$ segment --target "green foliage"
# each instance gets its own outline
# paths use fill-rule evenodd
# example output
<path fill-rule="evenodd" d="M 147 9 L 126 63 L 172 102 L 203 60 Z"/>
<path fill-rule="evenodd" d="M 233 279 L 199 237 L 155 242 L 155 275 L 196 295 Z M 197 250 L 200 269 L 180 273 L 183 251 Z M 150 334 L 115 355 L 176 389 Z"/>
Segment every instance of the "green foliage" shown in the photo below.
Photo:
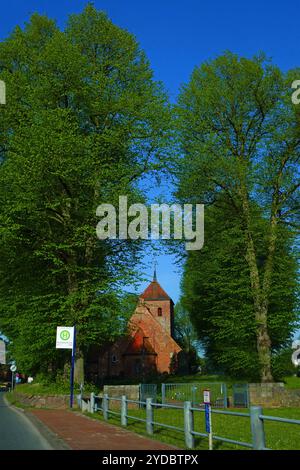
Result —
<path fill-rule="evenodd" d="M 122 285 L 133 279 L 134 267 L 139 260 L 141 243 L 124 240 L 97 240 L 96 235 L 96 207 L 103 202 L 117 206 L 119 195 L 128 195 L 129 200 L 144 201 L 144 196 L 137 188 L 137 181 L 145 172 L 157 171 L 167 159 L 170 136 L 169 127 L 169 105 L 160 85 L 153 81 L 149 64 L 132 35 L 114 25 L 103 13 L 88 5 L 81 14 L 71 16 L 65 31 L 60 31 L 52 20 L 35 14 L 24 29 L 17 27 L 10 37 L 0 43 L 0 77 L 6 81 L 7 93 L 7 105 L 1 109 L 0 134 L 0 329 L 11 339 L 10 348 L 20 370 L 31 373 L 50 369 L 51 373 L 61 369 L 70 355 L 65 351 L 55 351 L 55 331 L 57 324 L 77 325 L 77 346 L 84 354 L 90 346 L 111 340 L 123 332 L 127 317 L 131 312 L 126 311 L 127 304 L 120 293 Z"/>
<path fill-rule="evenodd" d="M 174 322 L 175 338 L 176 340 L 186 352 L 188 352 L 195 348 L 199 347 L 197 334 L 190 319 L 188 312 L 184 308 L 182 304 L 179 302 L 175 305 L 174 312 Z"/>
<path fill-rule="evenodd" d="M 178 373 L 192 373 L 197 371 L 200 364 L 200 345 L 197 333 L 190 319 L 188 312 L 179 301 L 175 306 L 174 313 L 174 336 L 177 343 L 181 346 L 182 350 L 178 357 L 174 356 L 173 358 L 175 362 L 171 366 L 171 374 L 178 366 Z"/>
<path fill-rule="evenodd" d="M 238 218 L 227 209 L 215 207 L 211 207 L 206 210 L 206 242 L 202 250 L 189 253 L 186 261 L 183 280 L 183 295 L 182 302 L 190 314 L 190 318 L 205 349 L 210 366 L 213 370 L 222 371 L 231 376 L 253 380 L 259 380 L 259 371 L 256 344 L 256 327 L 249 275 L 249 268 L 245 260 L 245 246 Z M 275 358 L 277 348 L 292 341 L 292 334 L 297 323 L 297 312 L 296 281 L 297 265 L 291 248 L 292 242 L 289 231 L 282 227 L 274 264 L 274 273 L 272 285 L 268 323 Z M 266 255 L 265 230 L 265 223 L 258 211 L 255 223 L 255 236 L 261 265 Z M 275 377 L 278 378 L 278 368 L 274 368 Z M 288 372 L 281 371 L 284 375 Z"/>
<path fill-rule="evenodd" d="M 194 69 L 189 83 L 182 88 L 176 109 L 177 123 L 182 154 L 177 166 L 178 186 L 177 196 L 180 202 L 206 203 L 205 246 L 200 253 L 188 253 L 184 286 L 185 304 L 210 357 L 223 368 L 237 375 L 248 373 L 255 377 L 259 373 L 262 381 L 272 381 L 271 352 L 285 345 L 295 327 L 298 313 L 296 304 L 297 294 L 295 256 L 296 223 L 299 216 L 299 107 L 292 105 L 290 93 L 290 81 L 297 71 L 292 71 L 285 75 L 262 55 L 249 60 L 229 52 Z"/>
<path fill-rule="evenodd" d="M 285 377 L 299 374 L 300 368 L 293 365 L 291 358 L 293 350 L 288 347 L 283 348 L 275 354 L 274 354 L 272 363 L 274 376 L 275 380 L 279 381 L 284 380 Z M 300 388 L 300 378 L 296 378 L 299 379 L 295 381 L 297 386 L 294 388 Z"/>

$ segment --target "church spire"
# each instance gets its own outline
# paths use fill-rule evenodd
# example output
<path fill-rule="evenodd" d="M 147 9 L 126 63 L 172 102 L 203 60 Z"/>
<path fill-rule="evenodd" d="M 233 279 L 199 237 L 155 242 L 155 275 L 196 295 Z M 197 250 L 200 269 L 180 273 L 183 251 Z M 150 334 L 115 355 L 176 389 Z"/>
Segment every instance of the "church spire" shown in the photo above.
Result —
<path fill-rule="evenodd" d="M 157 274 L 156 270 L 157 262 L 155 259 L 154 264 L 154 271 L 153 278 L 153 282 L 157 282 Z"/>

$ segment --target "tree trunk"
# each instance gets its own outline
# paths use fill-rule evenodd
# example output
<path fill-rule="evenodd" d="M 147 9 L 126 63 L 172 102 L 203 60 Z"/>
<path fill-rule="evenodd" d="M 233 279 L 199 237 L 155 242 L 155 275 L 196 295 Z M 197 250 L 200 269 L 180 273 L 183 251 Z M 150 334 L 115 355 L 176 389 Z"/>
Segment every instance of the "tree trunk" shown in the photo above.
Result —
<path fill-rule="evenodd" d="M 271 372 L 271 343 L 267 329 L 267 317 L 269 305 L 269 298 L 271 287 L 274 255 L 276 246 L 277 232 L 277 226 L 276 209 L 274 215 L 272 215 L 270 223 L 270 233 L 268 249 L 268 254 L 265 266 L 261 298 L 261 311 L 258 316 L 260 321 L 259 320 L 258 336 L 257 340 L 260 359 L 262 366 L 262 382 L 269 382 L 274 381 Z"/>
<path fill-rule="evenodd" d="M 258 357 L 260 366 L 260 372 L 261 382 L 272 382 L 273 380 L 271 368 L 271 341 L 269 336 L 267 323 L 268 305 L 269 284 L 266 286 L 264 282 L 264 287 L 268 287 L 268 289 L 262 289 L 260 282 L 259 273 L 257 265 L 255 249 L 251 231 L 250 218 L 250 211 L 247 193 L 244 189 L 242 192 L 243 212 L 245 228 L 247 252 L 246 257 L 250 273 L 250 280 L 254 305 L 255 320 L 257 327 L 256 333 Z M 272 268 L 272 264 L 270 264 L 270 270 Z"/>
<path fill-rule="evenodd" d="M 75 359 L 74 381 L 74 383 L 80 384 L 84 384 L 84 354 L 82 350 L 78 348 L 77 349 Z"/>
<path fill-rule="evenodd" d="M 257 336 L 257 349 L 260 366 L 260 374 L 262 382 L 272 382 L 273 380 L 271 369 L 271 341 L 268 333 L 267 322 L 267 308 L 262 302 L 262 298 L 258 271 L 253 241 L 250 233 L 247 242 L 247 260 L 250 272 L 250 277 L 254 303 L 255 317 L 257 328 L 256 334 Z"/>
<path fill-rule="evenodd" d="M 261 306 L 260 311 L 256 312 L 257 332 L 257 348 L 260 365 L 261 382 L 273 382 L 273 378 L 271 370 L 271 341 L 268 333 L 267 324 L 267 311 Z"/>
<path fill-rule="evenodd" d="M 85 370 L 84 372 L 84 354 L 77 340 L 75 355 L 74 380 L 75 383 L 80 384 L 84 383 Z M 75 271 L 76 263 L 74 252 L 73 254 L 69 254 L 68 261 L 68 292 L 70 296 L 74 295 L 78 290 L 78 281 L 77 276 Z M 76 306 L 71 302 L 71 316 L 74 326 L 76 326 Z"/>

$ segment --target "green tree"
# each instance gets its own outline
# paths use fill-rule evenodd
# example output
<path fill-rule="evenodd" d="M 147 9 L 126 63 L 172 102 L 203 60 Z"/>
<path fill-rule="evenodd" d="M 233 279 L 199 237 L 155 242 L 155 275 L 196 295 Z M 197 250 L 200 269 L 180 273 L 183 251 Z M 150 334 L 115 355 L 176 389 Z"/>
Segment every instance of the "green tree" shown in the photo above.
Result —
<path fill-rule="evenodd" d="M 272 381 L 271 364 L 271 351 L 272 347 L 268 322 L 272 281 L 274 274 L 274 262 L 282 223 L 294 224 L 299 208 L 299 156 L 300 142 L 299 109 L 291 101 L 291 82 L 297 71 L 291 72 L 286 76 L 261 56 L 251 60 L 228 53 L 195 69 L 189 83 L 182 89 L 178 103 L 178 123 L 183 157 L 180 162 L 179 173 L 179 196 L 181 200 L 209 204 L 217 204 L 220 197 L 225 197 L 226 203 L 239 217 L 246 249 L 245 258 L 249 271 L 251 294 L 255 315 L 256 344 L 260 366 L 260 377 L 263 382 Z M 253 202 L 260 207 L 266 223 L 266 255 L 261 266 L 255 234 L 256 207 Z"/>
<path fill-rule="evenodd" d="M 102 13 L 89 4 L 81 14 L 70 16 L 65 32 L 60 31 L 53 20 L 34 14 L 24 29 L 17 27 L 9 38 L 0 43 L 0 76 L 7 84 L 7 105 L 1 108 L 0 133 L 0 246 L 0 297 L 1 301 L 0 328 L 12 341 L 12 348 L 17 360 L 27 368 L 60 367 L 60 358 L 65 353 L 55 351 L 55 326 L 61 324 L 76 324 L 78 336 L 77 344 L 76 379 L 82 381 L 85 352 L 91 344 L 99 344 L 118 335 L 126 323 L 120 290 L 121 284 L 130 281 L 141 250 L 139 241 L 115 240 L 100 241 L 96 237 L 96 207 L 102 203 L 109 203 L 118 208 L 118 195 L 128 195 L 129 200 L 143 201 L 144 197 L 138 189 L 137 180 L 147 172 L 160 169 L 167 158 L 170 139 L 168 101 L 160 85 L 155 82 L 147 59 L 132 35 L 116 26 Z"/>
<path fill-rule="evenodd" d="M 260 372 L 256 340 L 256 328 L 248 265 L 245 261 L 246 251 L 243 232 L 238 215 L 225 206 L 217 206 L 209 207 L 206 211 L 205 229 L 206 241 L 202 250 L 188 253 L 185 266 L 182 286 L 183 290 L 182 303 L 189 312 L 191 320 L 204 347 L 208 361 L 214 370 L 223 372 L 233 377 L 255 380 L 259 380 Z M 298 316 L 297 306 L 296 283 L 297 264 L 291 246 L 294 239 L 286 228 L 281 227 L 279 240 L 274 261 L 274 271 L 271 288 L 268 321 L 268 329 L 272 343 L 273 369 L 278 379 L 278 361 L 274 359 L 282 348 L 291 344 L 292 334 L 297 324 Z M 263 269 L 266 253 L 266 222 L 257 211 L 257 215 L 254 226 L 254 238 L 257 251 L 259 270 Z"/>
<path fill-rule="evenodd" d="M 197 333 L 190 319 L 189 313 L 187 311 L 184 307 L 180 301 L 175 305 L 174 314 L 174 327 L 176 340 L 186 352 L 192 351 L 194 349 L 200 347 L 198 338 Z"/>
<path fill-rule="evenodd" d="M 174 334 L 176 342 L 180 345 L 184 354 L 183 357 L 183 363 L 182 371 L 188 369 L 188 373 L 192 373 L 197 371 L 200 361 L 200 353 L 201 345 L 198 338 L 197 332 L 193 324 L 190 319 L 189 313 L 183 306 L 182 302 L 178 302 L 175 306 L 174 313 Z M 179 371 L 180 369 L 181 360 L 179 360 Z"/>

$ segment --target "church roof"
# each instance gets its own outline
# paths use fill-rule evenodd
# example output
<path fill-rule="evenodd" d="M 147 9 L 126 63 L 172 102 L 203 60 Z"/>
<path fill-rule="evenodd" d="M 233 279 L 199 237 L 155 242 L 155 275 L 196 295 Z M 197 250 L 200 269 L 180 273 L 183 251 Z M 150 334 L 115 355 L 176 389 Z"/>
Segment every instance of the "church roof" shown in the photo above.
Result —
<path fill-rule="evenodd" d="M 153 280 L 140 296 L 142 299 L 147 300 L 171 300 L 171 299 L 168 295 L 163 289 L 157 281 L 158 280 Z"/>

